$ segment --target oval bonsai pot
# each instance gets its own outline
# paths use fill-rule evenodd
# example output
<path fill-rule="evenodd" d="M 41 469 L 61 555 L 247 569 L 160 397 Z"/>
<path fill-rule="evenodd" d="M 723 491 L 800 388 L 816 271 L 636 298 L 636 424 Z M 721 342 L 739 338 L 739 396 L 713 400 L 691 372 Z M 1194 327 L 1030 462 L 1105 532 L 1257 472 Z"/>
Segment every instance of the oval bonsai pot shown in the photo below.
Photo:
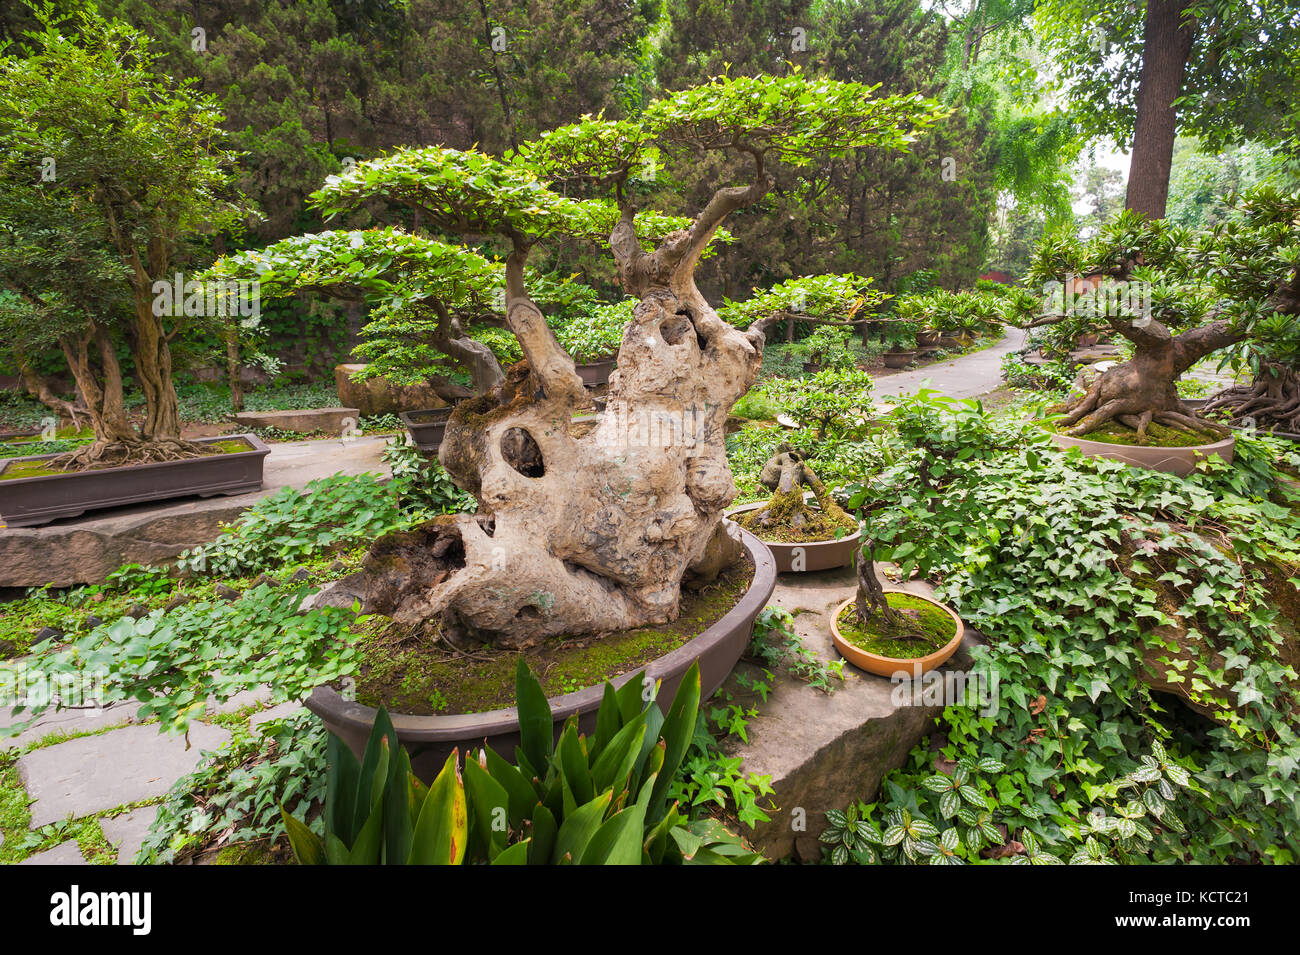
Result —
<path fill-rule="evenodd" d="M 795 543 L 791 542 L 763 541 L 772 554 L 778 573 L 810 572 L 841 568 L 852 564 L 860 541 L 860 530 L 838 539 L 828 539 L 820 541 Z M 733 508 L 727 512 L 727 517 L 732 517 L 764 507 L 766 503 L 761 501 Z"/>
<path fill-rule="evenodd" d="M 616 355 L 587 363 L 576 363 L 575 368 L 582 379 L 584 386 L 591 388 L 606 384 L 617 362 Z"/>
<path fill-rule="evenodd" d="M 436 454 L 442 442 L 453 407 L 449 406 L 440 408 L 407 412 L 401 412 L 399 416 L 418 450 L 426 454 Z"/>
<path fill-rule="evenodd" d="M 751 641 L 755 621 L 772 594 L 776 580 L 776 565 L 764 542 L 740 528 L 743 544 L 754 565 L 754 579 L 737 604 L 707 629 L 683 645 L 637 669 L 610 680 L 617 687 L 644 674 L 661 681 L 658 697 L 664 705 L 671 701 L 685 672 L 698 660 L 700 667 L 702 700 L 707 700 L 727 677 Z M 415 773 L 426 781 L 433 779 L 454 747 L 464 752 L 486 745 L 510 759 L 519 742 L 518 711 L 512 707 L 479 713 L 447 715 L 415 715 L 392 712 L 390 716 L 400 741 L 408 750 Z M 358 702 L 346 700 L 331 687 L 317 687 L 306 701 L 307 708 L 320 717 L 328 730 L 342 739 L 360 757 L 377 711 Z M 594 733 L 596 716 L 603 694 L 603 684 L 549 698 L 557 739 L 566 718 L 577 713 L 580 731 Z"/>
<path fill-rule="evenodd" d="M 52 454 L 10 458 L 0 464 L 0 518 L 10 527 L 38 526 L 58 519 L 79 516 L 86 511 L 193 495 L 205 497 L 242 494 L 262 488 L 264 461 L 270 450 L 254 433 L 193 439 L 197 443 L 212 443 L 242 439 L 250 449 L 192 458 L 38 476 L 4 479 L 4 470 L 18 462 L 50 460 L 60 455 Z"/>
<path fill-rule="evenodd" d="M 1234 458 L 1235 436 L 1231 435 L 1221 440 L 1207 444 L 1182 447 L 1165 447 L 1118 444 L 1049 432 L 1054 444 L 1061 449 L 1078 448 L 1085 456 L 1105 458 L 1127 464 L 1186 477 L 1194 471 L 1197 463 L 1212 455 L 1217 455 L 1230 464 Z"/>
<path fill-rule="evenodd" d="M 883 353 L 882 357 L 885 367 L 893 369 L 898 369 L 905 368 L 915 357 L 916 353 L 914 349 L 910 350 L 887 351 Z"/>
<path fill-rule="evenodd" d="M 851 598 L 836 606 L 831 618 L 833 643 L 837 651 L 851 663 L 859 668 L 888 679 L 900 674 L 915 678 L 940 666 L 953 656 L 961 644 L 964 634 L 964 624 L 955 612 L 948 606 L 921 595 L 895 588 L 884 588 L 883 593 L 904 593 L 911 597 L 923 600 L 945 611 L 955 622 L 954 635 L 950 641 L 936 651 L 922 657 L 904 659 L 887 657 L 871 653 L 852 644 L 841 635 L 838 626 L 838 618 L 845 608 L 853 604 L 856 598 Z"/>

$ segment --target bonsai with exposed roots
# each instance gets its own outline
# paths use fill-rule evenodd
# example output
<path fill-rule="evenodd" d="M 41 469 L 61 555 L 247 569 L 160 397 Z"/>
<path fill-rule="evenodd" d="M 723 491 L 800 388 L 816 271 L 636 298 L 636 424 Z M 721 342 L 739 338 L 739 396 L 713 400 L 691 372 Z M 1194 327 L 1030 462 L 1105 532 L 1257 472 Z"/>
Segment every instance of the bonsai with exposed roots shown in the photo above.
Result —
<path fill-rule="evenodd" d="M 1140 444 L 1149 442 L 1148 428 L 1154 423 L 1214 441 L 1228 432 L 1223 425 L 1208 420 L 1181 400 L 1176 386 L 1180 376 L 1206 357 L 1222 350 L 1260 369 L 1260 349 L 1272 340 L 1300 338 L 1300 278 L 1294 251 L 1300 241 L 1300 196 L 1260 187 L 1240 200 L 1241 215 L 1195 236 L 1162 220 L 1152 221 L 1125 211 L 1094 240 L 1083 245 L 1070 238 L 1048 239 L 1037 250 L 1028 279 L 1050 291 L 1046 309 L 1026 323 L 1030 328 L 1085 317 L 1097 328 L 1124 336 L 1133 346 L 1132 358 L 1085 380 L 1062 408 L 1057 426 L 1065 433 L 1082 437 L 1114 421 L 1133 429 Z M 1264 383 L 1260 397 L 1275 389 L 1277 409 L 1284 410 L 1282 383 Z"/>

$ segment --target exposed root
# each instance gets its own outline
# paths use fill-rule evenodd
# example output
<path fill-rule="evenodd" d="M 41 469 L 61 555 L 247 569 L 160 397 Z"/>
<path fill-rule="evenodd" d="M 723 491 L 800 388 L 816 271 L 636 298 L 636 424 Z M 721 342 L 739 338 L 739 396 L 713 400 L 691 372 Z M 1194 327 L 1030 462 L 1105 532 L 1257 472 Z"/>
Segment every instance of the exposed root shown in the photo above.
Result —
<path fill-rule="evenodd" d="M 133 438 L 108 441 L 96 441 L 51 460 L 49 468 L 67 471 L 80 471 L 181 460 L 220 453 L 220 449 L 213 445 L 177 439 L 165 439 L 150 441 L 144 439 Z"/>
<path fill-rule="evenodd" d="M 766 462 L 760 476 L 760 482 L 773 491 L 772 497 L 764 507 L 739 515 L 736 521 L 753 532 L 790 531 L 808 541 L 833 537 L 837 528 L 851 529 L 857 526 L 856 521 L 835 502 L 824 483 L 804 461 L 800 453 L 783 444 L 775 455 Z M 813 500 L 808 502 L 804 493 L 805 487 L 812 492 Z"/>
<path fill-rule="evenodd" d="M 1226 389 L 1211 397 L 1204 409 L 1206 413 L 1221 412 L 1232 426 L 1254 427 L 1258 430 L 1292 433 L 1300 433 L 1300 376 L 1295 371 L 1275 363 L 1264 367 L 1257 378 L 1250 384 Z"/>
<path fill-rule="evenodd" d="M 867 540 L 854 558 L 858 584 L 856 598 L 853 610 L 859 625 L 867 626 L 873 618 L 878 618 L 890 629 L 892 638 L 903 640 L 919 640 L 927 637 L 918 622 L 892 608 L 889 604 L 876 575 L 874 560 L 871 556 L 872 543 Z"/>

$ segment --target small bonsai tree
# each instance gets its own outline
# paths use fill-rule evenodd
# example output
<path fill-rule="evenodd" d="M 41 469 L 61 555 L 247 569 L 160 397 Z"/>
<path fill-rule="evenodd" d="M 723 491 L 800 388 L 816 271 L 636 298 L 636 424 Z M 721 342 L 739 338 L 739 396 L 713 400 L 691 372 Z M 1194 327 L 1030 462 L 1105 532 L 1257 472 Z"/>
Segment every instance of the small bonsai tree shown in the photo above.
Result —
<path fill-rule="evenodd" d="M 761 535 L 778 534 L 804 541 L 824 540 L 855 531 L 857 522 L 839 506 L 824 483 L 806 461 L 802 453 L 783 443 L 764 465 L 759 478 L 761 484 L 772 491 L 772 496 L 763 507 L 739 515 L 737 521 L 742 526 Z M 805 488 L 813 495 L 813 502 L 807 502 Z"/>
<path fill-rule="evenodd" d="M 1146 442 L 1151 422 L 1200 435 L 1221 435 L 1225 430 L 1184 405 L 1177 392 L 1177 379 L 1200 360 L 1222 349 L 1246 345 L 1295 327 L 1289 320 L 1300 313 L 1300 275 L 1296 250 L 1300 245 L 1300 195 L 1262 186 L 1240 200 L 1240 215 L 1199 236 L 1126 210 L 1088 244 L 1060 235 L 1044 241 L 1035 254 L 1028 278 L 1049 291 L 1046 309 L 1036 317 L 1025 316 L 1030 328 L 1086 317 L 1097 327 L 1124 336 L 1135 349 L 1132 358 L 1103 372 L 1066 402 L 1060 425 L 1070 435 L 1083 436 L 1114 420 L 1135 430 L 1138 441 Z M 1103 282 L 1079 299 L 1080 276 L 1102 276 Z"/>
<path fill-rule="evenodd" d="M 155 75 L 146 37 L 125 24 L 82 12 L 72 21 L 48 21 L 0 58 L 0 283 L 11 295 L 0 315 L 8 344 L 30 388 L 41 398 L 50 395 L 32 369 L 35 356 L 56 348 L 66 361 L 96 439 L 64 462 L 73 467 L 172 458 L 201 452 L 203 448 L 180 440 L 179 406 L 173 383 L 171 344 L 176 337 L 216 316 L 199 307 L 177 316 L 155 306 L 160 297 L 154 283 L 175 281 L 175 268 L 196 252 L 199 235 L 238 226 L 241 210 L 228 193 L 234 156 L 222 148 L 221 116 L 212 99 Z M 145 399 L 145 418 L 138 431 L 127 418 L 118 344 L 129 347 L 135 380 Z"/>
<path fill-rule="evenodd" d="M 721 515 L 736 493 L 725 455 L 724 424 L 729 408 L 755 381 L 769 320 L 760 320 L 743 331 L 723 321 L 695 286 L 694 271 L 728 215 L 759 202 L 773 185 L 769 166 L 779 161 L 802 168 L 864 146 L 906 148 L 913 128 L 931 123 L 937 107 L 916 95 L 873 98 L 866 86 L 795 76 L 721 78 L 652 103 L 635 122 L 588 118 L 526 144 L 507 162 L 473 152 L 433 147 L 400 151 L 330 178 L 315 200 L 329 214 L 379 200 L 418 210 L 427 227 L 504 249 L 505 318 L 524 355 L 487 394 L 461 403 L 451 417 L 439 455 L 449 475 L 479 501 L 479 514 L 444 518 L 375 543 L 367 563 L 367 608 L 411 625 L 435 620 L 447 639 L 525 647 L 557 634 L 598 634 L 672 620 L 678 614 L 683 576 L 719 565 L 719 553 L 734 545 L 722 530 Z M 535 244 L 556 235 L 606 237 L 626 293 L 637 299 L 609 386 L 607 410 L 594 428 L 574 426 L 574 414 L 592 406 L 573 363 L 528 292 L 525 268 Z M 637 207 L 635 198 L 647 171 L 664 158 L 726 151 L 751 160 L 750 182 L 720 187 L 696 217 L 680 222 Z"/>

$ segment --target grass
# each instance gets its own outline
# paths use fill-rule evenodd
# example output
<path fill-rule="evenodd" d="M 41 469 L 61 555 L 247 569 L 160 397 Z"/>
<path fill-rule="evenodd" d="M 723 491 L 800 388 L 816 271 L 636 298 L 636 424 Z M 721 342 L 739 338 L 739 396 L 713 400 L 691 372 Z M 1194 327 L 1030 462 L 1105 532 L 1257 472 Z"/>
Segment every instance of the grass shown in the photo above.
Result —
<path fill-rule="evenodd" d="M 753 565 L 748 561 L 698 593 L 684 592 L 679 618 L 671 623 L 574 640 L 558 636 L 525 651 L 485 649 L 458 655 L 436 639 L 436 634 L 411 636 L 404 629 L 385 626 L 382 618 L 373 618 L 358 643 L 361 659 L 356 688 L 358 702 L 372 706 L 387 705 L 392 711 L 418 715 L 441 713 L 475 713 L 513 705 L 515 670 L 522 654 L 550 697 L 602 684 L 606 680 L 636 668 L 687 643 L 735 606 L 752 581 Z"/>
<path fill-rule="evenodd" d="M 906 616 L 918 627 L 921 635 L 919 639 L 901 638 L 879 618 L 873 618 L 864 625 L 857 620 L 852 603 L 845 607 L 836 620 L 841 636 L 849 643 L 872 654 L 892 659 L 912 659 L 929 655 L 951 641 L 956 632 L 955 621 L 945 610 L 922 598 L 897 592 L 886 593 L 886 600 L 890 607 Z"/>

